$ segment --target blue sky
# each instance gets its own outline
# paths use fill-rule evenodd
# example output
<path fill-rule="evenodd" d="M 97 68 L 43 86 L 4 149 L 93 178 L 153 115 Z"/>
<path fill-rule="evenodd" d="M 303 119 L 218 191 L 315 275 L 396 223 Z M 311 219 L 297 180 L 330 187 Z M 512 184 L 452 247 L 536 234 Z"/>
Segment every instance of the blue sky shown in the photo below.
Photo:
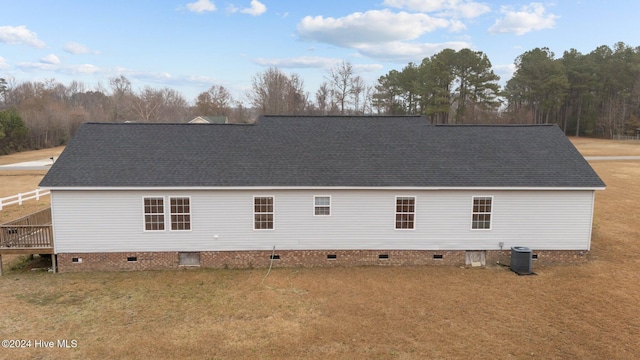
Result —
<path fill-rule="evenodd" d="M 559 57 L 572 47 L 586 54 L 601 45 L 613 46 L 619 40 L 631 46 L 640 46 L 640 32 L 637 27 L 640 2 L 617 0 L 557 0 L 553 2 L 446 0 L 326 0 L 320 1 L 220 0 L 140 0 L 134 1 L 0 0 L 0 77 L 13 78 L 16 82 L 54 79 L 66 85 L 73 80 L 82 81 L 90 90 L 99 84 L 108 89 L 109 78 L 125 75 L 138 91 L 147 85 L 156 88 L 168 87 L 180 91 L 190 103 L 201 92 L 213 85 L 224 85 L 239 101 L 250 87 L 253 76 L 272 65 L 287 73 L 297 73 L 305 82 L 306 91 L 313 95 L 331 67 L 343 61 L 349 61 L 368 85 L 375 85 L 379 77 L 394 69 L 400 70 L 409 62 L 417 62 L 446 48 L 469 48 L 486 53 L 503 82 L 511 77 L 514 59 L 525 51 L 538 47 L 548 47 Z"/>

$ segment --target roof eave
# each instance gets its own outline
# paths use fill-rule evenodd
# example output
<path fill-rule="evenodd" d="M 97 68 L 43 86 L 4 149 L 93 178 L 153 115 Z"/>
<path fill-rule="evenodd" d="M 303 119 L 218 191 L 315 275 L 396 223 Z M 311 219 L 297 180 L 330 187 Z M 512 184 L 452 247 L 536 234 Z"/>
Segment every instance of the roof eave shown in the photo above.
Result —
<path fill-rule="evenodd" d="M 432 191 L 443 191 L 447 190 L 462 191 L 567 191 L 594 191 L 605 190 L 606 186 L 596 186 L 592 187 L 588 186 L 562 187 L 522 187 L 515 186 L 511 187 L 499 186 L 492 187 L 488 186 L 453 187 L 439 186 L 440 187 L 432 186 L 167 186 L 147 187 L 125 186 L 103 187 L 90 186 L 84 187 L 80 186 L 74 187 L 42 186 L 42 189 L 58 191 L 190 191 L 213 190 L 217 191 L 226 190 L 252 190 L 256 191 L 271 190 L 373 190 Z"/>

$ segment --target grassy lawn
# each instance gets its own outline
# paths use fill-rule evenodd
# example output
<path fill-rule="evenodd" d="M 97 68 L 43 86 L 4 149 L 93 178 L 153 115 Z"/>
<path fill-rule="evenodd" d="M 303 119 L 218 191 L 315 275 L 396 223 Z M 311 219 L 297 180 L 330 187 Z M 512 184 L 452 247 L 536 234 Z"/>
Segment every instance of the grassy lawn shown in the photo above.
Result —
<path fill-rule="evenodd" d="M 635 140 L 617 141 L 602 139 L 597 139 L 578 137 L 580 138 L 572 137 L 570 139 L 577 148 L 579 149 L 583 156 L 640 156 L 640 141 Z"/>
<path fill-rule="evenodd" d="M 466 269 L 455 267 L 376 267 L 293 269 L 273 269 L 265 279 L 266 269 L 77 273 L 53 274 L 37 272 L 13 271 L 0 278 L 0 332 L 2 339 L 31 339 L 33 347 L 26 349 L 0 349 L 0 358 L 15 359 L 104 358 L 279 359 L 449 359 L 454 358 L 477 359 L 636 359 L 640 353 L 640 316 L 637 311 L 640 294 L 640 182 L 640 161 L 595 161 L 591 164 L 607 184 L 607 191 L 597 192 L 592 249 L 589 262 L 582 265 L 543 267 L 534 265 L 537 276 L 518 276 L 504 267 L 490 266 L 484 269 Z M 634 155 L 639 143 L 573 139 L 580 150 L 589 155 Z M 35 339 L 50 341 L 77 340 L 77 348 L 33 349 Z"/>
<path fill-rule="evenodd" d="M 26 151 L 12 154 L 8 155 L 0 156 L 0 165 L 4 165 L 23 162 L 34 161 L 48 159 L 51 157 L 55 157 L 57 158 L 64 148 L 64 145 L 59 147 L 52 148 L 30 151 Z"/>
<path fill-rule="evenodd" d="M 0 198 L 3 198 L 35 190 L 46 172 L 44 171 L 4 171 L 0 170 Z M 16 204 L 3 206 L 3 208 L 0 212 L 0 224 L 16 219 L 28 214 L 32 213 L 49 206 L 50 202 L 49 195 L 41 197 L 37 202 L 36 199 L 24 201 L 22 206 Z"/>
<path fill-rule="evenodd" d="M 0 198 L 7 197 L 35 190 L 47 171 L 22 170 L 24 171 L 8 171 L 0 170 Z M 0 210 L 0 224 L 7 222 L 49 206 L 49 197 L 45 196 L 39 201 L 31 200 L 25 202 L 22 206 L 14 205 L 9 205 Z M 46 159 L 59 156 L 65 147 L 58 147 L 54 148 L 22 152 L 4 156 L 0 156 L 0 165 L 4 165 L 16 163 Z"/>

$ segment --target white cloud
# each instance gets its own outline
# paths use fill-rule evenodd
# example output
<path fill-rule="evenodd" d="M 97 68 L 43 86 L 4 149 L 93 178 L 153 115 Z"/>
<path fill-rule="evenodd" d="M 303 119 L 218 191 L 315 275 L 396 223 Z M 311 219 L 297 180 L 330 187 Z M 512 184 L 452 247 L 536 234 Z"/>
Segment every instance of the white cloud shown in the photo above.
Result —
<path fill-rule="evenodd" d="M 427 12 L 432 12 L 442 10 L 447 2 L 448 1 L 442 0 L 383 0 L 383 5 L 396 8 L 405 9 L 409 9 L 414 11 Z"/>
<path fill-rule="evenodd" d="M 358 46 L 358 50 L 363 54 L 370 57 L 388 61 L 411 62 L 418 62 L 427 57 L 429 57 L 445 49 L 449 49 L 460 50 L 464 48 L 470 48 L 470 43 L 462 42 L 428 43 L 410 43 L 397 41 L 383 44 L 370 44 Z"/>
<path fill-rule="evenodd" d="M 452 25 L 448 20 L 431 17 L 425 14 L 412 14 L 404 12 L 396 13 L 386 10 L 372 10 L 364 13 L 357 12 L 341 18 L 337 18 L 318 16 L 313 17 L 309 16 L 303 18 L 297 26 L 297 31 L 303 39 L 323 42 L 343 47 L 354 47 L 367 44 L 416 39 L 425 33 L 433 31 L 439 28 L 446 28 Z"/>
<path fill-rule="evenodd" d="M 12 45 L 20 44 L 24 44 L 32 46 L 38 48 L 43 48 L 46 46 L 44 42 L 38 39 L 38 37 L 36 33 L 29 30 L 24 26 L 0 26 L 0 43 L 4 43 Z"/>
<path fill-rule="evenodd" d="M 355 72 L 361 73 L 370 72 L 376 72 L 382 70 L 384 67 L 380 64 L 352 64 L 353 68 Z"/>
<path fill-rule="evenodd" d="M 107 70 L 110 76 L 116 76 L 123 75 L 133 80 L 148 82 L 156 84 L 161 84 L 167 86 L 173 86 L 196 85 L 196 86 L 209 85 L 216 82 L 216 79 L 209 77 L 202 76 L 180 75 L 177 76 L 166 72 L 151 72 L 132 70 L 124 68 L 118 68 L 113 70 L 111 69 Z"/>
<path fill-rule="evenodd" d="M 101 73 L 105 73 L 105 70 L 91 64 L 60 64 L 60 62 L 45 62 L 44 60 L 49 57 L 45 57 L 38 63 L 28 62 L 18 63 L 17 67 L 24 71 L 34 70 L 45 71 L 50 71 L 67 75 L 88 74 Z M 48 59 L 51 61 L 56 61 L 52 59 Z M 54 54 L 55 59 L 57 59 Z"/>
<path fill-rule="evenodd" d="M 333 67 L 334 65 L 342 63 L 345 59 L 307 56 L 302 57 L 274 59 L 258 58 L 254 59 L 253 62 L 259 65 L 266 66 L 275 66 L 279 68 L 316 68 L 327 69 Z M 352 64 L 353 68 L 359 72 L 369 72 L 381 70 L 383 66 L 379 64 Z"/>
<path fill-rule="evenodd" d="M 176 76 L 166 72 L 154 72 L 133 70 L 122 67 L 103 68 L 90 64 L 70 64 L 35 62 L 23 62 L 17 64 L 17 68 L 25 72 L 35 72 L 40 71 L 58 74 L 75 76 L 86 75 L 95 75 L 104 78 L 116 77 L 122 75 L 132 80 L 148 83 L 159 84 L 169 86 L 179 86 L 190 85 L 201 86 L 214 83 L 216 79 L 210 77 L 182 75 Z M 2 61 L 0 57 L 0 69 L 2 65 Z"/>
<path fill-rule="evenodd" d="M 252 60 L 254 63 L 265 66 L 275 66 L 281 68 L 329 68 L 337 63 L 339 63 L 343 60 L 339 59 L 321 57 L 303 56 L 302 57 L 275 59 L 256 58 Z"/>
<path fill-rule="evenodd" d="M 51 64 L 42 63 L 26 62 L 22 62 L 17 64 L 17 67 L 23 70 L 23 71 L 34 70 L 50 71 L 54 71 L 58 68 L 55 65 Z"/>
<path fill-rule="evenodd" d="M 9 66 L 5 59 L 4 58 L 0 56 L 0 69 L 4 69 L 9 68 Z"/>
<path fill-rule="evenodd" d="M 516 70 L 516 65 L 514 64 L 507 64 L 505 65 L 495 65 L 492 67 L 495 73 L 500 76 L 501 79 L 508 79 L 512 78 Z"/>
<path fill-rule="evenodd" d="M 248 14 L 254 16 L 258 16 L 264 13 L 267 9 L 265 5 L 259 1 L 257 0 L 251 0 L 249 8 L 245 8 L 239 11 L 242 13 Z"/>
<path fill-rule="evenodd" d="M 42 63 L 49 64 L 60 64 L 60 59 L 54 54 L 50 54 L 40 59 L 41 64 Z"/>
<path fill-rule="evenodd" d="M 102 72 L 102 70 L 98 67 L 94 65 L 90 64 L 80 64 L 78 65 L 71 65 L 71 66 L 67 68 L 70 69 L 73 73 L 77 73 L 90 74 Z"/>
<path fill-rule="evenodd" d="M 518 12 L 511 7 L 507 6 L 502 6 L 501 11 L 505 16 L 497 20 L 488 30 L 491 33 L 514 33 L 518 35 L 522 35 L 532 31 L 547 29 L 555 27 L 555 22 L 558 16 L 551 14 L 547 14 L 543 4 L 539 3 L 530 3 L 532 4 L 522 6 Z"/>
<path fill-rule="evenodd" d="M 385 0 L 382 4 L 390 7 L 402 9 L 406 9 L 410 11 L 429 13 L 440 13 L 451 17 L 474 18 L 490 11 L 490 7 L 486 4 L 468 0 Z"/>
<path fill-rule="evenodd" d="M 419 61 L 446 48 L 451 48 L 457 50 L 470 46 L 468 42 L 461 41 L 438 43 L 426 43 L 419 40 L 423 35 L 439 29 L 447 29 L 451 31 L 459 31 L 466 28 L 464 24 L 456 19 L 450 20 L 434 17 L 421 13 L 393 12 L 387 9 L 368 11 L 364 13 L 354 13 L 342 18 L 325 18 L 321 16 L 303 18 L 297 26 L 298 33 L 302 39 L 321 42 L 341 47 L 355 49 L 362 55 L 377 59 L 388 61 Z"/>
<path fill-rule="evenodd" d="M 209 0 L 198 0 L 198 1 L 191 3 L 186 4 L 188 10 L 199 13 L 216 11 L 216 6 Z"/>
<path fill-rule="evenodd" d="M 90 50 L 90 49 L 83 45 L 78 43 L 73 42 L 69 42 L 64 46 L 64 51 L 65 51 L 72 54 L 87 54 L 92 53 L 96 54 L 100 52 Z"/>
<path fill-rule="evenodd" d="M 479 3 L 471 1 L 463 3 L 456 7 L 452 9 L 456 15 L 465 18 L 474 18 L 491 11 L 491 8 L 487 5 L 483 3 Z"/>
<path fill-rule="evenodd" d="M 450 31 L 455 32 L 459 32 L 467 29 L 466 25 L 462 22 L 458 20 L 451 20 L 451 22 Z"/>

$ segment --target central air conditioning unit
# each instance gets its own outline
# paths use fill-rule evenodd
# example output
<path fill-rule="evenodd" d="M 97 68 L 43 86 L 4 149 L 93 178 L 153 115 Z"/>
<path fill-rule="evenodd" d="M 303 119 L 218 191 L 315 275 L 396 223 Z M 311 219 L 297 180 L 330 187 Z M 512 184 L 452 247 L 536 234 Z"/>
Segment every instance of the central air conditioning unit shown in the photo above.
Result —
<path fill-rule="evenodd" d="M 511 256 L 510 269 L 519 275 L 528 275 L 533 274 L 532 269 L 532 252 L 530 248 L 519 246 L 515 246 L 511 248 Z"/>

